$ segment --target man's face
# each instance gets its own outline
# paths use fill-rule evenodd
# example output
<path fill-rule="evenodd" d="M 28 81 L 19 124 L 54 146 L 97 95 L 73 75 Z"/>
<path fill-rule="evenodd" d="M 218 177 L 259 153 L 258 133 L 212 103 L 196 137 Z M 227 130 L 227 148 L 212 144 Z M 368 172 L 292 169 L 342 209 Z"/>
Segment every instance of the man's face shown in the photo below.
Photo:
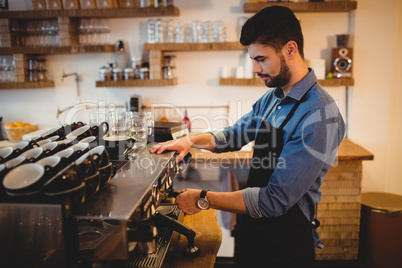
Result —
<path fill-rule="evenodd" d="M 284 57 L 282 53 L 277 53 L 272 47 L 264 45 L 257 43 L 255 43 L 248 46 L 248 50 L 250 58 L 254 60 L 253 67 L 253 73 L 256 73 L 265 83 L 267 87 L 283 87 L 288 84 L 291 77 L 291 74 L 287 65 Z"/>

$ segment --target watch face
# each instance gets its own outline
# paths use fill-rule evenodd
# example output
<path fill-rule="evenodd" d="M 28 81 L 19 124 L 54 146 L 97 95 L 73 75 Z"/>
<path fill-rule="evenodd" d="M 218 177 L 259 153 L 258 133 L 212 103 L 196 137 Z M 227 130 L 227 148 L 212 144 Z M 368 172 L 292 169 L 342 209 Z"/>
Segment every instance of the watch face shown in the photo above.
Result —
<path fill-rule="evenodd" d="M 206 199 L 202 198 L 200 198 L 199 200 L 198 198 L 197 204 L 200 209 L 209 209 L 209 203 Z"/>

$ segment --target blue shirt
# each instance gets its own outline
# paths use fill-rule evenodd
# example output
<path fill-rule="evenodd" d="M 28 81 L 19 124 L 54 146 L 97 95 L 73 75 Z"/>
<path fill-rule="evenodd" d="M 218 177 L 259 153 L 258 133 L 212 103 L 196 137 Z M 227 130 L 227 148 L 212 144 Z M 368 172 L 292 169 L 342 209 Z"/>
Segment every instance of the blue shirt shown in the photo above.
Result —
<path fill-rule="evenodd" d="M 212 132 L 216 142 L 216 152 L 235 151 L 250 142 L 255 140 L 259 127 L 271 108 L 274 108 L 266 120 L 273 126 L 278 128 L 296 103 L 306 94 L 305 98 L 287 124 L 283 127 L 283 150 L 278 160 L 278 164 L 273 173 L 267 186 L 260 188 L 256 187 L 243 189 L 243 193 L 248 214 L 254 218 L 281 216 L 290 208 L 297 203 L 303 213 L 310 222 L 314 219 L 316 204 L 321 200 L 321 185 L 326 174 L 334 161 L 338 147 L 345 134 L 345 125 L 335 101 L 318 83 L 313 70 L 309 68 L 309 74 L 305 77 L 285 97 L 281 88 L 270 89 L 252 106 L 252 110 L 241 118 L 233 125 L 222 130 Z M 318 233 L 314 232 L 315 246 L 319 245 Z"/>

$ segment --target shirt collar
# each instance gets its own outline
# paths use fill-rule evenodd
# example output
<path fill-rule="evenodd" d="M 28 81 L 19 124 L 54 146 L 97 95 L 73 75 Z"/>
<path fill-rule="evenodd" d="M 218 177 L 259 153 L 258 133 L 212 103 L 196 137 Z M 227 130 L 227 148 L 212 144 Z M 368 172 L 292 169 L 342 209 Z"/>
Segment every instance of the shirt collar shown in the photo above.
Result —
<path fill-rule="evenodd" d="M 289 93 L 286 97 L 292 98 L 298 101 L 303 97 L 306 92 L 310 89 L 317 80 L 316 76 L 313 69 L 309 68 L 308 67 L 309 72 Z M 278 87 L 274 89 L 274 96 L 280 99 L 284 98 L 283 90 L 279 87 Z"/>

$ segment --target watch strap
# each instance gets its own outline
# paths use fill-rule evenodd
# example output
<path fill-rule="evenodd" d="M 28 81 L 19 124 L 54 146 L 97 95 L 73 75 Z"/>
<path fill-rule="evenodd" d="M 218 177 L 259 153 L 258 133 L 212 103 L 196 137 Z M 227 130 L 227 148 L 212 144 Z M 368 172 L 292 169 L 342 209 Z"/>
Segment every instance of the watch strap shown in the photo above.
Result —
<path fill-rule="evenodd" d="M 200 194 L 200 198 L 201 198 L 205 199 L 206 197 L 206 195 L 209 190 L 203 189 Z"/>

